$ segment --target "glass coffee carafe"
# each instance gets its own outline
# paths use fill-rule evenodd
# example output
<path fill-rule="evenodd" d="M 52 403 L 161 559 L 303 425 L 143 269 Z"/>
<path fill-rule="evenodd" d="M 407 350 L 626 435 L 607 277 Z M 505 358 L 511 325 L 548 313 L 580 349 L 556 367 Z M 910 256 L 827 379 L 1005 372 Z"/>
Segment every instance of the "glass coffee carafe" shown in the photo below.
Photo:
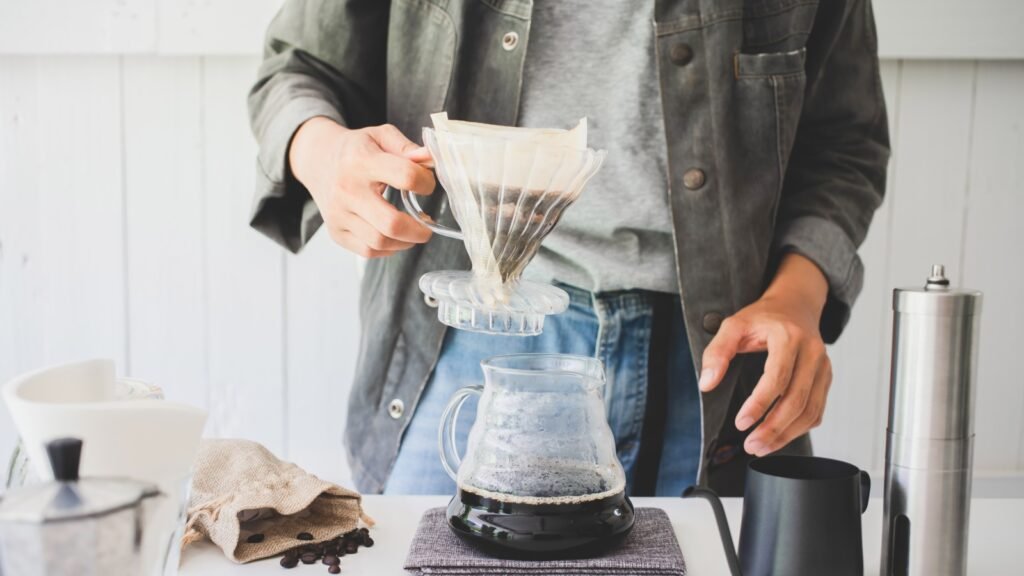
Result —
<path fill-rule="evenodd" d="M 625 492 L 625 474 L 616 454 L 614 438 L 606 419 L 603 392 L 605 380 L 602 362 L 594 358 L 556 354 L 520 354 L 494 357 L 481 362 L 486 385 L 462 388 L 453 395 L 442 417 L 439 435 L 442 465 L 457 483 L 457 493 L 447 508 L 448 525 L 457 535 L 495 556 L 522 558 L 558 558 L 587 556 L 607 549 L 626 536 L 634 524 L 634 509 Z M 455 446 L 455 424 L 462 405 L 472 395 L 480 395 L 476 418 L 471 429 L 465 457 L 460 459 Z"/>

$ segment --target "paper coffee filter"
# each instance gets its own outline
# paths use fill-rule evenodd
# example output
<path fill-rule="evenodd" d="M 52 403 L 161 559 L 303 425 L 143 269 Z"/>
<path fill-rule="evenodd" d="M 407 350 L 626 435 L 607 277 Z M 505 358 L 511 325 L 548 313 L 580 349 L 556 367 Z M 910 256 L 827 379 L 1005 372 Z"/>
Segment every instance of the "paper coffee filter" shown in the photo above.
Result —
<path fill-rule="evenodd" d="M 493 285 L 501 285 L 516 281 L 539 248 L 541 242 L 559 220 L 563 210 L 577 198 L 587 180 L 595 174 L 603 159 L 604 152 L 587 149 L 587 119 L 582 119 L 571 130 L 510 127 L 449 120 L 446 113 L 433 114 L 434 130 L 424 130 L 424 141 L 434 157 L 438 178 L 448 195 L 452 211 L 461 228 L 476 277 Z"/>
<path fill-rule="evenodd" d="M 533 128 L 495 125 L 468 121 L 450 120 L 445 112 L 439 112 L 430 116 L 436 130 L 457 134 L 462 134 L 511 139 L 536 139 L 557 145 L 573 147 L 581 150 L 587 148 L 587 122 L 586 118 L 581 119 L 575 127 L 569 130 L 553 128 Z"/>
<path fill-rule="evenodd" d="M 469 176 L 477 180 L 514 188 L 567 190 L 582 161 L 581 153 L 587 150 L 587 120 L 583 117 L 573 129 L 528 128 L 493 125 L 466 121 L 449 120 L 445 111 L 431 115 L 439 143 L 445 152 L 442 161 L 451 165 L 454 155 L 459 156 L 458 163 L 465 166 L 472 172 Z"/>

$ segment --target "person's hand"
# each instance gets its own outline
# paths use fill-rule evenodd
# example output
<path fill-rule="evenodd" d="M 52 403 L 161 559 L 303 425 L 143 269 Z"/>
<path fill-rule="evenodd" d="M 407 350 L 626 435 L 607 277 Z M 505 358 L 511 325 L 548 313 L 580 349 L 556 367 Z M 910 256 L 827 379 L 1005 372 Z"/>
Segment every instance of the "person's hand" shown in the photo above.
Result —
<path fill-rule="evenodd" d="M 809 260 L 797 254 L 787 254 L 771 285 L 761 298 L 723 321 L 719 331 L 704 352 L 700 383 L 701 391 L 711 391 L 720 383 L 735 354 L 768 351 L 763 375 L 737 414 L 735 424 L 738 430 L 745 431 L 767 414 L 762 423 L 748 436 L 744 448 L 749 453 L 760 457 L 774 452 L 821 423 L 832 378 L 832 368 L 818 327 L 828 289 L 827 282 L 820 270 Z"/>
<path fill-rule="evenodd" d="M 336 243 L 357 254 L 369 258 L 386 256 L 427 241 L 431 235 L 431 231 L 406 213 L 396 208 L 382 196 L 387 185 L 424 194 L 432 194 L 435 184 L 432 172 L 424 166 L 431 159 L 427 150 L 410 141 L 395 126 L 385 125 L 355 130 L 350 130 L 325 117 L 316 117 L 307 121 L 296 131 L 288 152 L 292 173 L 310 192 L 331 237 Z"/>

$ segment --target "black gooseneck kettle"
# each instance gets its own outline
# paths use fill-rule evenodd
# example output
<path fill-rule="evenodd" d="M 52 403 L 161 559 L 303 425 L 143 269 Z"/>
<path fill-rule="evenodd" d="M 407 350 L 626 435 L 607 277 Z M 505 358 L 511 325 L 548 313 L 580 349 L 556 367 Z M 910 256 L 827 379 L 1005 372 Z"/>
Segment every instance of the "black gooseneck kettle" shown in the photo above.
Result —
<path fill-rule="evenodd" d="M 707 488 L 690 487 L 684 492 L 683 497 L 703 497 L 712 504 L 726 556 L 732 576 L 763 576 L 784 574 L 790 576 L 861 576 L 863 572 L 861 514 L 866 510 L 870 491 L 870 479 L 867 473 L 848 463 L 820 457 L 778 455 L 752 460 L 748 468 L 738 555 L 734 549 L 724 509 L 717 495 Z"/>

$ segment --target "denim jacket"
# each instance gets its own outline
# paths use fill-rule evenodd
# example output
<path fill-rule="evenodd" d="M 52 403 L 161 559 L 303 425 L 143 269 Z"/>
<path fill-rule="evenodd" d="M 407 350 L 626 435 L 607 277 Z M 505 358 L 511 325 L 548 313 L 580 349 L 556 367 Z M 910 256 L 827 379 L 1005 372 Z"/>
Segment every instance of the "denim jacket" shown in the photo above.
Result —
<path fill-rule="evenodd" d="M 669 184 L 678 280 L 692 355 L 697 364 L 723 319 L 758 299 L 770 281 L 782 254 L 794 250 L 815 262 L 829 281 L 829 293 L 820 328 L 827 343 L 838 338 L 862 285 L 863 269 L 856 251 L 883 196 L 889 150 L 887 120 L 880 84 L 875 28 L 869 0 L 655 0 L 656 55 L 669 163 Z M 391 122 L 416 142 L 431 113 L 446 110 L 452 118 L 506 125 L 516 125 L 524 61 L 529 49 L 532 0 L 288 0 L 268 29 L 263 64 L 249 98 L 252 128 L 259 144 L 258 172 L 252 225 L 293 252 L 300 250 L 322 222 L 307 190 L 289 174 L 286 158 L 290 139 L 302 121 L 321 115 L 353 128 Z M 468 268 L 468 258 L 459 242 L 436 238 L 423 245 L 367 265 L 361 291 L 361 347 L 348 413 L 345 446 L 358 488 L 365 492 L 380 492 L 394 462 L 402 436 L 439 354 L 445 328 L 417 291 L 418 276 L 437 269 Z M 720 386 L 703 396 L 704 459 L 700 481 L 732 493 L 742 484 L 742 437 L 731 425 L 736 410 L 762 374 L 764 355 L 752 354 L 736 359 Z M 421 201 L 438 218 L 451 220 L 439 193 Z"/>

